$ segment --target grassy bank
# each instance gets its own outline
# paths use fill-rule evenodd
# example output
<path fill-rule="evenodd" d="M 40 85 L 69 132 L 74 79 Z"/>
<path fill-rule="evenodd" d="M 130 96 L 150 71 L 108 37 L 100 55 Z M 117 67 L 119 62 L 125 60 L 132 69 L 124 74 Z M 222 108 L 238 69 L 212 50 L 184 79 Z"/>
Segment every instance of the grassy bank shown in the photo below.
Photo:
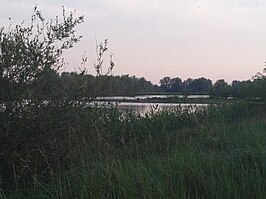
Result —
<path fill-rule="evenodd" d="M 151 112 L 143 117 L 133 113 L 121 114 L 116 109 L 94 108 L 89 107 L 85 108 L 67 104 L 41 105 L 43 106 L 29 105 L 26 109 L 13 111 L 12 107 L 1 113 L 1 165 L 0 198 L 264 198 L 266 194 L 266 164 L 265 160 L 266 154 L 266 105 L 245 104 L 224 105 L 200 109 L 195 112 L 177 110 L 157 112 Z"/>

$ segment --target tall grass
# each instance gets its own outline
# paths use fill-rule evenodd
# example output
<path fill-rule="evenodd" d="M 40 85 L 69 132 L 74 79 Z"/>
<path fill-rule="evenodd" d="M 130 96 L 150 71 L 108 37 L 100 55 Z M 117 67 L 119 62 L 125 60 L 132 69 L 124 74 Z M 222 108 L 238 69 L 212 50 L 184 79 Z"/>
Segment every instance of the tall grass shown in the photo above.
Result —
<path fill-rule="evenodd" d="M 266 180 L 266 118 L 265 105 L 243 104 L 212 106 L 191 111 L 192 107 L 185 111 L 179 108 L 157 112 L 152 111 L 144 116 L 131 112 L 122 114 L 115 108 L 108 109 L 101 107 L 83 107 L 78 105 L 60 104 L 37 106 L 29 106 L 18 114 L 11 111 L 2 113 L 1 128 L 1 181 L 0 198 L 264 198 L 266 194 L 265 184 Z"/>

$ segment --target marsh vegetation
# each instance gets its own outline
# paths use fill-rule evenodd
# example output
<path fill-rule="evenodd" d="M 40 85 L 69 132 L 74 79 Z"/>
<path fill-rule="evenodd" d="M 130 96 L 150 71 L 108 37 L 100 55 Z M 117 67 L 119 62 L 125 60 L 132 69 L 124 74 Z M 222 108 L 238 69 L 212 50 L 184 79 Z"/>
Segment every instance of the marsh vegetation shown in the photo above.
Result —
<path fill-rule="evenodd" d="M 74 13 L 67 14 L 63 10 L 63 22 L 57 19 L 47 22 L 36 7 L 32 16 L 31 26 L 25 28 L 23 24 L 0 30 L 0 155 L 0 198 L 205 198 L 264 198 L 266 194 L 266 158 L 266 106 L 264 99 L 266 78 L 262 75 L 250 81 L 229 85 L 223 81 L 219 81 L 213 85 L 206 79 L 184 81 L 177 79 L 165 78 L 159 87 L 142 78 L 123 76 L 114 76 L 101 73 L 103 53 L 107 52 L 107 40 L 97 46 L 98 51 L 97 62 L 93 65 L 99 74 L 95 76 L 87 74 L 85 70 L 73 73 L 59 73 L 58 69 L 63 66 L 61 55 L 63 51 L 71 47 L 82 38 L 75 35 L 75 26 L 83 22 L 83 16 L 74 18 Z M 94 105 L 93 101 L 97 100 L 96 96 L 123 95 L 133 96 L 149 92 L 157 96 L 151 103 L 156 103 L 143 113 L 128 110 L 120 111 L 118 106 Z M 186 108 L 180 105 L 167 109 L 157 110 L 159 102 L 180 104 L 186 101 Z M 181 94 L 186 98 L 158 98 L 158 92 Z M 212 98 L 193 99 L 188 97 L 190 93 L 207 94 Z M 200 107 L 188 105 L 192 102 L 210 105 Z M 109 72 L 115 64 L 111 58 Z M 204 81 L 203 87 L 196 87 Z M 142 101 L 150 99 L 133 99 Z M 236 99 L 226 99 L 231 96 Z M 171 86 L 167 84 L 168 79 Z M 233 95 L 233 91 L 238 93 Z"/>
<path fill-rule="evenodd" d="M 51 104 L 44 106 L 27 106 L 22 110 L 10 111 L 1 113 L 1 132 L 6 132 L 1 134 L 1 177 L 2 198 L 93 198 L 97 197 L 118 198 L 158 198 L 262 198 L 265 194 L 265 145 L 266 137 L 265 132 L 266 124 L 265 105 L 243 104 L 211 106 L 193 111 L 179 109 L 147 113 L 143 116 L 130 112 L 123 114 L 116 109 L 72 106 L 68 104 Z"/>

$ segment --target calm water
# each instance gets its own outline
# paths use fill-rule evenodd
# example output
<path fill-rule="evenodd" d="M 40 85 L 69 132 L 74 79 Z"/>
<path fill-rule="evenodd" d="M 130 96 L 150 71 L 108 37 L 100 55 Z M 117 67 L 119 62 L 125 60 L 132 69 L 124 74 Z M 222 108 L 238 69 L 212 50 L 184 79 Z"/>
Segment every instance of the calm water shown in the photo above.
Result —
<path fill-rule="evenodd" d="M 111 101 L 108 102 L 104 101 L 100 101 L 88 102 L 88 105 L 103 105 L 111 107 L 116 107 L 123 112 L 130 111 L 138 112 L 140 115 L 144 115 L 152 110 L 153 111 L 165 110 L 170 109 L 174 109 L 178 107 L 182 109 L 186 109 L 186 108 L 190 107 L 190 111 L 196 110 L 196 109 L 201 107 L 205 107 L 209 104 L 188 104 L 178 103 L 180 104 L 174 103 L 149 103 L 127 102 L 115 102 L 115 100 L 121 100 L 121 101 L 125 99 L 128 100 L 146 99 L 157 98 L 162 98 L 177 97 L 177 96 L 181 98 L 185 96 L 179 95 L 139 95 L 141 96 L 130 97 L 126 96 L 102 97 L 98 97 L 95 99 L 100 100 L 114 100 L 113 102 Z M 209 98 L 209 95 L 189 95 L 191 96 L 186 96 L 189 98 Z M 6 108 L 6 107 L 3 103 L 1 104 L 0 102 L 0 112 L 4 112 Z M 45 104 L 50 102 L 44 101 Z"/>
<path fill-rule="evenodd" d="M 94 105 L 103 105 L 116 107 L 123 112 L 130 111 L 138 112 L 140 115 L 144 115 L 152 110 L 154 111 L 165 110 L 169 110 L 174 109 L 178 107 L 182 109 L 187 109 L 189 106 L 190 110 L 190 111 L 194 111 L 199 108 L 208 106 L 208 104 L 185 104 L 181 103 L 177 104 L 169 103 L 145 103 L 125 102 L 110 102 L 96 101 L 98 102 L 93 102 Z"/>
<path fill-rule="evenodd" d="M 174 109 L 178 107 L 182 109 L 186 109 L 186 108 L 190 107 L 190 111 L 196 110 L 197 108 L 201 107 L 205 107 L 208 105 L 206 104 L 187 104 L 159 103 L 147 103 L 127 102 L 112 102 L 112 100 L 122 100 L 120 101 L 127 100 L 150 99 L 155 98 L 159 98 L 161 99 L 175 97 L 184 98 L 184 95 L 140 95 L 132 97 L 128 96 L 122 96 L 102 97 L 98 97 L 95 99 L 100 100 L 111 100 L 110 102 L 106 102 L 102 101 L 93 102 L 94 104 L 110 106 L 117 106 L 117 108 L 123 112 L 130 111 L 138 112 L 140 115 L 144 115 L 152 110 L 154 111 Z M 189 98 L 208 98 L 211 96 L 207 95 L 190 95 L 186 97 Z"/>
<path fill-rule="evenodd" d="M 95 99 L 100 100 L 129 100 L 146 99 L 150 99 L 157 98 L 162 99 L 174 97 L 182 98 L 186 97 L 183 95 L 141 95 L 137 96 L 133 96 L 135 97 L 127 96 L 118 96 L 102 97 L 98 97 Z M 211 97 L 208 95 L 188 95 L 187 98 L 191 98 L 189 99 L 196 98 L 207 98 Z"/>

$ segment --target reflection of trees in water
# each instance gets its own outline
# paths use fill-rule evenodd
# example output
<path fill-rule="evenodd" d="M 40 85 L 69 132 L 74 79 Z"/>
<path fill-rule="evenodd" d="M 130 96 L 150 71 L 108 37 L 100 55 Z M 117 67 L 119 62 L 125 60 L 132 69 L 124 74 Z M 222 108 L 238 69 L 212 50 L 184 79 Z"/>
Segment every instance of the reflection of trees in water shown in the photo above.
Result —
<path fill-rule="evenodd" d="M 182 110 L 188 110 L 189 112 L 193 112 L 199 109 L 207 106 L 207 104 L 174 104 L 156 103 L 121 103 L 116 107 L 123 112 L 133 111 L 132 112 L 138 113 L 143 116 L 144 115 L 149 112 L 163 111 L 166 110 L 173 110 L 177 109 Z"/>

